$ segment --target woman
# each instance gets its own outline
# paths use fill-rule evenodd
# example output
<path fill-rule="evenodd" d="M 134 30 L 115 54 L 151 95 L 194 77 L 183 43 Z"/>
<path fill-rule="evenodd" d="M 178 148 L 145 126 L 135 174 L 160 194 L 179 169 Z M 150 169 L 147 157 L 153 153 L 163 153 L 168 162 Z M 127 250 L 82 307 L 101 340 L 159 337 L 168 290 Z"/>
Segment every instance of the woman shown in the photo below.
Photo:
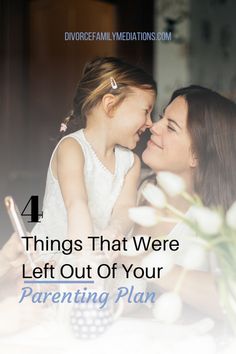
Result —
<path fill-rule="evenodd" d="M 186 184 L 188 194 L 198 193 L 206 207 L 219 206 L 226 211 L 236 199 L 236 183 L 235 179 L 236 163 L 236 142 L 235 138 L 236 130 L 236 107 L 234 103 L 213 91 L 199 86 L 190 86 L 175 91 L 172 96 L 159 121 L 154 124 L 151 129 L 151 137 L 142 157 L 144 162 L 156 173 L 162 171 L 170 171 L 182 177 Z M 193 270 L 188 272 L 181 287 L 180 294 L 185 302 L 201 310 L 217 317 L 221 314 L 213 275 L 209 271 Z M 167 275 L 158 280 L 158 284 L 165 290 L 173 290 L 182 270 L 181 264 L 176 264 L 173 270 Z M 173 224 L 159 224 L 151 229 L 139 229 L 138 233 L 147 233 L 154 236 L 166 234 L 178 236 L 176 226 L 173 230 Z M 176 197 L 168 202 L 183 212 L 189 212 L 190 205 L 181 197 Z"/>

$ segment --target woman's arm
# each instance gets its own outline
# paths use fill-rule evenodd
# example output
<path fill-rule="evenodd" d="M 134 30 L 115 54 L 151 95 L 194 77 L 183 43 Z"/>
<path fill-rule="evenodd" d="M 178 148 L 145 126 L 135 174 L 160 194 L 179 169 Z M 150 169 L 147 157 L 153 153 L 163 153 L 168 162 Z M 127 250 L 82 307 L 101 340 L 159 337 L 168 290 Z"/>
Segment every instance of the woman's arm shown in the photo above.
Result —
<path fill-rule="evenodd" d="M 24 250 L 21 242 L 18 235 L 14 232 L 9 239 L 5 244 L 0 251 L 0 278 L 7 274 L 10 271 L 14 271 L 16 276 L 17 276 L 19 272 L 19 269 L 23 263 L 27 261 L 27 258 L 24 252 Z"/>
<path fill-rule="evenodd" d="M 217 292 L 216 283 L 213 275 L 209 272 L 190 270 L 185 272 L 185 274 L 181 282 L 181 285 L 179 289 L 179 293 L 184 302 L 192 306 L 200 311 L 216 318 L 222 318 L 222 310 L 220 306 L 218 293 Z M 157 280 L 158 285 L 164 290 L 169 291 L 173 291 L 180 278 L 183 273 L 183 267 L 176 265 L 169 273 L 162 277 Z"/>
<path fill-rule="evenodd" d="M 118 236 L 116 235 L 108 235 L 109 232 L 126 235 L 132 226 L 132 222 L 128 216 L 128 209 L 136 205 L 137 197 L 137 190 L 138 182 L 140 174 L 140 165 L 141 167 L 140 161 L 137 155 L 134 155 L 134 163 L 132 167 L 127 174 L 125 178 L 124 184 L 121 192 L 115 204 L 112 214 L 110 222 L 108 226 L 104 232 L 109 236 Z"/>
<path fill-rule="evenodd" d="M 178 265 L 174 265 L 171 271 L 164 275 L 154 281 L 162 290 L 167 291 L 175 291 L 176 287 L 181 278 L 181 281 L 178 292 L 182 300 L 187 304 L 191 306 L 197 310 L 208 315 L 218 319 L 222 319 L 223 315 L 222 309 L 220 305 L 215 279 L 213 274 L 209 272 L 200 271 L 194 270 L 184 270 L 184 268 Z M 119 263 L 124 263 L 128 265 L 133 264 L 140 266 L 145 255 L 144 254 L 134 257 L 123 256 L 118 259 Z M 157 256 L 158 258 L 158 251 Z"/>
<path fill-rule="evenodd" d="M 11 267 L 9 260 L 5 257 L 4 253 L 0 250 L 0 278 L 2 277 L 8 272 Z"/>
<path fill-rule="evenodd" d="M 84 179 L 84 156 L 81 148 L 78 142 L 72 138 L 67 138 L 62 141 L 58 147 L 56 159 L 57 165 L 57 175 L 67 213 L 68 227 L 68 236 L 71 238 L 76 238 L 78 237 L 86 240 L 89 235 L 93 234 L 91 219 L 88 207 L 88 202 Z"/>

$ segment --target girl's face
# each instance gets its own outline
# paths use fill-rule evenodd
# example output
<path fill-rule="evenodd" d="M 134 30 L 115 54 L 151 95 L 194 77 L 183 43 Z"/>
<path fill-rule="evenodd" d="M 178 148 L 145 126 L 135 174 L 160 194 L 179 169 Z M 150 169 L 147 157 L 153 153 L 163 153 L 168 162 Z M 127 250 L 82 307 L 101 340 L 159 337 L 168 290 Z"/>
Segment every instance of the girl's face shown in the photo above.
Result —
<path fill-rule="evenodd" d="M 114 121 L 115 124 L 114 129 L 116 137 L 116 142 L 120 145 L 126 147 L 130 149 L 134 149 L 137 143 L 140 139 L 140 135 L 148 128 L 152 127 L 151 112 L 152 112 L 156 96 L 152 90 L 145 90 L 133 87 L 130 89 L 132 90 L 122 102 L 115 110 Z"/>
<path fill-rule="evenodd" d="M 146 148 L 142 156 L 143 161 L 156 172 L 163 171 L 169 171 L 184 176 L 190 172 L 192 168 L 196 166 L 196 160 L 191 150 L 191 141 L 190 136 L 187 130 L 187 122 L 188 108 L 187 103 L 183 97 L 179 96 L 170 103 L 165 110 L 164 114 L 159 121 L 154 124 L 151 129 L 151 136 Z"/>

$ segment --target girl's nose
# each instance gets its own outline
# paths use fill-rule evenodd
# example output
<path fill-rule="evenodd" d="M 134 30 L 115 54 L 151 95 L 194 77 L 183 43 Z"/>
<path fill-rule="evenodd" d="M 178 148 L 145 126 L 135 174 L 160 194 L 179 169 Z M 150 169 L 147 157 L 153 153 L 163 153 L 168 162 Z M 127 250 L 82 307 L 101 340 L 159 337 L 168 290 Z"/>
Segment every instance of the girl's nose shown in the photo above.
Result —
<path fill-rule="evenodd" d="M 148 115 L 146 122 L 146 124 L 145 124 L 147 128 L 151 128 L 153 124 L 151 117 L 151 115 Z"/>

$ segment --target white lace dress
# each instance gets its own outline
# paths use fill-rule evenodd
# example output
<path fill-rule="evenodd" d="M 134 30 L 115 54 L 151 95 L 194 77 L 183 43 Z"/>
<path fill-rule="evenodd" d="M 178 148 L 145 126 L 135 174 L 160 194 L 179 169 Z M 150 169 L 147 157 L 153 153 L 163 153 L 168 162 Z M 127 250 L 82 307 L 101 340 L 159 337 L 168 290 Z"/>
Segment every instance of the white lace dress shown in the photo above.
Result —
<path fill-rule="evenodd" d="M 125 177 L 127 173 L 134 163 L 134 154 L 129 150 L 119 146 L 115 146 L 115 171 L 113 175 L 102 163 L 98 158 L 90 143 L 86 139 L 83 129 L 64 137 L 57 145 L 51 157 L 48 170 L 46 186 L 43 205 L 43 217 L 39 223 L 34 227 L 31 234 L 43 238 L 47 236 L 51 238 L 58 238 L 63 239 L 67 237 L 67 215 L 63 199 L 58 181 L 53 175 L 51 165 L 53 157 L 58 146 L 62 140 L 69 137 L 75 139 L 81 146 L 84 156 L 85 163 L 84 166 L 84 176 L 88 200 L 88 205 L 91 217 L 95 235 L 97 234 L 108 225 L 112 212 L 114 206 L 123 186 Z"/>

